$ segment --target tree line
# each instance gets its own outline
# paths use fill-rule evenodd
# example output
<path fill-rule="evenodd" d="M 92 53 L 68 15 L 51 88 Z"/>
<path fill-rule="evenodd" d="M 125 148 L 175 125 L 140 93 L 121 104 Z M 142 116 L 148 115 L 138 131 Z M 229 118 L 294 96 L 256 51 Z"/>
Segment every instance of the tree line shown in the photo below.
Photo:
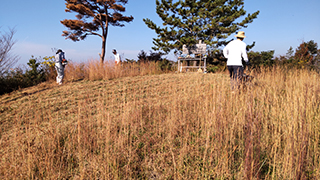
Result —
<path fill-rule="evenodd" d="M 142 62 L 149 61 L 159 61 L 162 68 L 168 69 L 168 66 L 172 66 L 174 62 L 161 57 L 173 51 L 177 55 L 181 54 L 182 46 L 195 44 L 200 40 L 208 45 L 207 51 L 208 59 L 208 68 L 209 72 L 213 72 L 224 69 L 226 60 L 222 55 L 221 48 L 229 42 L 228 37 L 243 28 L 245 28 L 257 18 L 260 12 L 247 13 L 244 8 L 244 0 L 231 1 L 225 0 L 156 0 L 156 12 L 162 21 L 162 24 L 158 25 L 148 18 L 142 19 L 147 27 L 154 31 L 157 35 L 153 40 L 153 51 L 148 56 L 145 51 L 141 51 L 138 55 L 138 61 Z M 71 12 L 76 13 L 76 19 L 67 19 L 60 21 L 68 30 L 63 31 L 62 36 L 73 41 L 78 41 L 83 40 L 92 35 L 100 37 L 102 43 L 100 57 L 100 62 L 103 63 L 105 58 L 105 52 L 109 27 L 114 26 L 123 27 L 127 23 L 134 21 L 133 15 L 128 16 L 124 15 L 126 10 L 125 6 L 129 0 L 65 0 L 66 12 Z M 276 64 L 293 67 L 319 69 L 320 53 L 317 43 L 312 40 L 301 44 L 294 50 L 291 46 L 286 55 L 274 58 L 274 51 L 253 52 L 249 50 L 254 47 L 255 43 L 247 46 L 248 55 L 253 67 L 266 66 L 272 66 Z M 10 28 L 8 32 L 0 31 L 0 75 L 2 80 L 8 77 L 13 77 L 17 79 L 22 79 L 27 77 L 38 82 L 45 80 L 44 71 L 39 70 L 39 65 L 36 58 L 31 58 L 28 64 L 29 68 L 28 73 L 19 70 L 17 74 L 10 74 L 10 70 L 18 60 L 18 56 L 11 53 L 12 48 L 16 41 L 13 38 L 15 30 Z M 134 61 L 126 59 L 128 63 Z"/>
<path fill-rule="evenodd" d="M 156 25 L 153 21 L 147 18 L 142 19 L 148 27 L 156 32 L 157 38 L 152 39 L 154 46 L 152 49 L 163 54 L 167 54 L 172 51 L 178 54 L 184 44 L 189 45 L 195 44 L 200 40 L 209 45 L 214 50 L 227 43 L 226 39 L 232 34 L 239 30 L 248 26 L 259 15 L 259 10 L 249 15 L 244 9 L 244 0 L 233 1 L 225 0 L 181 0 L 177 1 L 169 0 L 156 0 L 156 12 L 163 22 L 161 26 Z M 88 35 L 95 35 L 101 37 L 102 41 L 102 50 L 100 56 L 101 64 L 104 61 L 107 35 L 109 26 L 118 26 L 123 27 L 125 22 L 129 22 L 133 21 L 134 17 L 122 15 L 125 11 L 124 5 L 128 3 L 128 0 L 66 0 L 66 12 L 77 12 L 76 19 L 65 19 L 60 22 L 69 29 L 63 32 L 63 36 L 74 41 L 84 40 Z M 239 21 L 242 16 L 244 19 Z"/>

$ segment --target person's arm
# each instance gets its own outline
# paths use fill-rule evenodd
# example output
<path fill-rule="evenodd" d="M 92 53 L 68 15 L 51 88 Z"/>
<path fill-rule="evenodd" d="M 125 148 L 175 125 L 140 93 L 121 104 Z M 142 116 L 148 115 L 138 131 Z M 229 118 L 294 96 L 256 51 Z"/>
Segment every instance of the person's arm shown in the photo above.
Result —
<path fill-rule="evenodd" d="M 228 44 L 225 48 L 224 46 L 223 53 L 224 57 L 227 58 L 228 58 L 229 53 L 228 46 Z"/>
<path fill-rule="evenodd" d="M 246 50 L 246 45 L 244 45 L 244 47 L 242 49 L 242 56 L 245 62 L 249 62 L 248 59 L 247 53 Z"/>

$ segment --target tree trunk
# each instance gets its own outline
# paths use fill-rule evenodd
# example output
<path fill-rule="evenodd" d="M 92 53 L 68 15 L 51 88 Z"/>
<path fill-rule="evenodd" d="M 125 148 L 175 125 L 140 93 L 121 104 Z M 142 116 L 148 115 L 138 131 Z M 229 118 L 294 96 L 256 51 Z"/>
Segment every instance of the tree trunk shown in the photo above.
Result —
<path fill-rule="evenodd" d="M 100 63 L 103 64 L 105 56 L 106 43 L 106 39 L 104 36 L 102 39 L 102 49 L 100 57 Z"/>
<path fill-rule="evenodd" d="M 103 30 L 102 37 L 102 51 L 100 57 L 100 63 L 103 64 L 105 56 L 106 46 L 107 39 L 108 29 L 108 22 L 106 22 L 105 29 Z"/>

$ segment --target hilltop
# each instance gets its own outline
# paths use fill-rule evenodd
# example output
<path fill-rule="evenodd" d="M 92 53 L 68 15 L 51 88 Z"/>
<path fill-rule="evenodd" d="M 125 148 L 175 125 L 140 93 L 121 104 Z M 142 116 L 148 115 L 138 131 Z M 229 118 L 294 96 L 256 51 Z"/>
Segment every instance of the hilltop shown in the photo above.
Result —
<path fill-rule="evenodd" d="M 208 178 L 245 179 L 250 177 L 291 179 L 300 176 L 312 178 L 320 175 L 319 169 L 320 137 L 319 107 L 320 103 L 320 93 L 319 74 L 304 70 L 295 70 L 285 71 L 275 68 L 270 71 L 266 70 L 254 75 L 256 79 L 239 93 L 231 94 L 228 74 L 223 73 L 209 74 L 192 73 L 151 75 L 92 81 L 84 80 L 67 83 L 61 86 L 46 82 L 34 87 L 20 90 L 0 97 L 1 140 L 0 158 L 1 156 L 0 176 L 9 178 L 90 179 L 203 179 Z"/>

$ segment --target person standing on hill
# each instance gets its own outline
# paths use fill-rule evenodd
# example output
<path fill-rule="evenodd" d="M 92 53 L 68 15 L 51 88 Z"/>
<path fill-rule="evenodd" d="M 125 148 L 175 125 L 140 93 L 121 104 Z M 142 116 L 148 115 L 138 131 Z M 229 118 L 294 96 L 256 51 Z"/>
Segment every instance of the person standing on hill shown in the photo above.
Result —
<path fill-rule="evenodd" d="M 112 53 L 114 54 L 115 60 L 115 65 L 120 65 L 121 61 L 121 59 L 119 53 L 117 53 L 116 49 L 113 49 Z"/>
<path fill-rule="evenodd" d="M 246 43 L 243 42 L 243 39 L 246 37 L 244 31 L 240 31 L 234 36 L 238 38 L 237 39 L 230 42 L 227 45 L 223 50 L 223 54 L 227 60 L 227 67 L 230 75 L 231 81 L 231 90 L 234 92 L 239 86 L 239 84 L 242 79 L 244 69 L 242 63 L 242 57 L 248 66 L 249 62 L 248 57 L 246 51 Z"/>
<path fill-rule="evenodd" d="M 65 68 L 63 64 L 64 64 L 65 61 L 66 63 L 65 57 L 65 53 L 60 49 L 56 52 L 55 59 L 55 68 L 57 72 L 56 82 L 60 85 L 62 85 L 63 80 L 64 76 L 64 70 Z"/>

